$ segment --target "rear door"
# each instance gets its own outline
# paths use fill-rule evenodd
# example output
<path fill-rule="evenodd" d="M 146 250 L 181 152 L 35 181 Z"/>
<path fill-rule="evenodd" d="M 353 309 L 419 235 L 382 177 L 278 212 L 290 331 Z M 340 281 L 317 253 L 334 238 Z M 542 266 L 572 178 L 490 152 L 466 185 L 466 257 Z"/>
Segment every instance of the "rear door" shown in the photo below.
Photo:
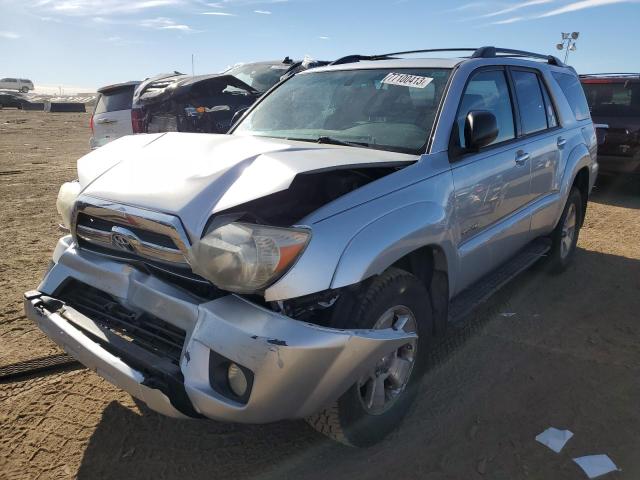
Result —
<path fill-rule="evenodd" d="M 521 131 L 521 148 L 529 155 L 531 164 L 531 179 L 530 202 L 534 202 L 554 192 L 559 190 L 561 155 L 569 153 L 563 151 L 567 140 L 561 133 L 557 119 L 555 107 L 552 103 L 545 83 L 539 71 L 533 69 L 511 67 L 510 69 L 517 100 Z"/>
<path fill-rule="evenodd" d="M 133 134 L 131 115 L 131 107 L 135 85 L 127 85 L 107 90 L 101 91 L 94 110 L 93 119 L 93 126 L 94 132 L 91 144 L 92 148 L 96 148 L 105 144 L 122 136 Z"/>
<path fill-rule="evenodd" d="M 515 104 L 506 69 L 500 67 L 479 69 L 469 79 L 458 110 L 456 126 L 452 140 L 452 151 L 464 147 L 464 124 L 467 114 L 474 110 L 484 110 L 493 113 L 497 120 L 499 134 L 493 143 L 475 152 L 464 152 L 452 159 L 452 170 L 455 189 L 456 222 L 459 236 L 460 264 L 466 266 L 460 273 L 460 283 L 458 287 L 462 289 L 509 257 L 525 244 L 529 234 L 530 220 L 524 209 L 530 199 L 530 161 L 517 139 L 517 128 Z"/>

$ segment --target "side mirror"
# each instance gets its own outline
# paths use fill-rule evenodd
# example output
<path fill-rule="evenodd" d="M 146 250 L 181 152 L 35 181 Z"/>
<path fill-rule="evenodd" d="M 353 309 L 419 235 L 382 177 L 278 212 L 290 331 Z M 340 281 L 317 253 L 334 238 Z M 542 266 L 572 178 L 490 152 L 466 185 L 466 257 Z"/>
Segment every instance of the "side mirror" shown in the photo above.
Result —
<path fill-rule="evenodd" d="M 249 108 L 249 106 L 245 106 L 247 107 L 243 107 L 236 111 L 232 117 L 230 125 L 231 129 L 240 119 Z"/>
<path fill-rule="evenodd" d="M 499 131 L 497 124 L 497 120 L 494 114 L 488 111 L 482 110 L 475 110 L 468 113 L 465 119 L 464 131 L 465 147 L 471 150 L 477 150 L 492 143 L 497 138 Z"/>

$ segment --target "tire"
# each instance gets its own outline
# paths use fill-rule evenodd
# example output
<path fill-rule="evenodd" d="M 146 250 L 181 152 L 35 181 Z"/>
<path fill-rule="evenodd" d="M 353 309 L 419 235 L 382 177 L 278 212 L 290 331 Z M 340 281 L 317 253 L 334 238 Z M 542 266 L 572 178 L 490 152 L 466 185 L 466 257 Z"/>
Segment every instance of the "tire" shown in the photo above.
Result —
<path fill-rule="evenodd" d="M 551 236 L 552 244 L 549 256 L 549 263 L 551 272 L 556 274 L 564 271 L 571 263 L 575 255 L 576 247 L 583 218 L 583 206 L 581 194 L 577 188 L 573 187 L 570 192 L 567 202 L 559 221 Z"/>
<path fill-rule="evenodd" d="M 28 93 L 29 90 L 28 87 L 23 87 L 19 90 L 23 93 Z"/>
<path fill-rule="evenodd" d="M 307 418 L 307 422 L 318 431 L 337 441 L 350 446 L 365 447 L 378 443 L 398 426 L 409 409 L 417 394 L 420 379 L 426 370 L 429 346 L 433 333 L 433 319 L 429 292 L 415 276 L 403 270 L 392 268 L 370 282 L 358 292 L 340 299 L 336 306 L 331 324 L 336 328 L 385 328 L 394 323 L 397 327 L 402 320 L 406 331 L 417 331 L 418 336 L 417 345 L 406 345 L 393 354 L 385 357 L 388 362 L 391 358 L 391 367 L 381 358 L 382 367 L 376 366 L 376 371 L 388 371 L 381 376 L 389 375 L 379 383 L 375 383 L 376 374 L 366 376 L 354 385 L 333 404 L 314 416 Z M 407 359 L 412 359 L 413 365 L 403 375 L 394 375 L 404 369 L 395 367 L 396 362 L 406 368 Z M 380 385 L 384 385 L 382 400 L 371 392 L 380 392 Z M 394 389 L 399 384 L 398 377 L 403 379 L 402 386 Z M 389 311 L 393 311 L 390 323 L 386 324 L 389 320 Z"/>

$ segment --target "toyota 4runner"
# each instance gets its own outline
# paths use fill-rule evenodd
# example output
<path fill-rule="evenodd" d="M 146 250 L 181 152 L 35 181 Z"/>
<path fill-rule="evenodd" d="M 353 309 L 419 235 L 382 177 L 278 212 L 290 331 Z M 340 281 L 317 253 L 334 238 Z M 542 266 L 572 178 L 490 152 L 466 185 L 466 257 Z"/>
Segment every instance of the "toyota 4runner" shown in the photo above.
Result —
<path fill-rule="evenodd" d="M 160 413 L 175 417 L 206 417 L 222 421 L 261 423 L 303 417 L 319 430 L 344 443 L 363 447 L 380 440 L 398 424 L 416 396 L 434 338 L 486 293 L 493 272 L 517 272 L 543 255 L 560 271 L 571 261 L 597 172 L 595 132 L 576 72 L 554 57 L 484 46 L 461 58 L 414 58 L 407 52 L 367 57 L 351 56 L 285 80 L 250 108 L 229 134 L 166 133 L 123 137 L 78 160 L 78 180 L 62 185 L 57 205 L 69 234 L 59 239 L 50 269 L 37 289 L 25 294 L 25 311 L 48 336 L 81 362 Z"/>

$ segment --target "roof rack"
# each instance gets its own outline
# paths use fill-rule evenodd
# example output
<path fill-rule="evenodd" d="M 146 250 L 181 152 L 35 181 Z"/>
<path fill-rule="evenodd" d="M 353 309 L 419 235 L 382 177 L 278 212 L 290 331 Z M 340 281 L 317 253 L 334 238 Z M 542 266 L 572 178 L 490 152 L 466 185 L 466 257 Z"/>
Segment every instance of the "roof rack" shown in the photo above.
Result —
<path fill-rule="evenodd" d="M 532 58 L 544 60 L 549 64 L 563 67 L 567 66 L 555 56 L 541 54 L 520 50 L 509 49 L 487 46 L 478 48 L 449 48 L 427 49 L 414 50 L 367 56 L 361 55 L 351 55 L 340 58 L 331 63 L 331 65 L 338 65 L 346 63 L 352 63 L 367 60 L 378 60 L 394 58 L 399 55 L 403 55 L 419 53 L 452 52 L 472 52 L 469 58 L 494 58 L 499 56 L 504 57 L 513 57 Z"/>
<path fill-rule="evenodd" d="M 592 74 L 582 74 L 578 75 L 582 78 L 591 77 L 640 77 L 640 73 L 594 73 Z"/>

